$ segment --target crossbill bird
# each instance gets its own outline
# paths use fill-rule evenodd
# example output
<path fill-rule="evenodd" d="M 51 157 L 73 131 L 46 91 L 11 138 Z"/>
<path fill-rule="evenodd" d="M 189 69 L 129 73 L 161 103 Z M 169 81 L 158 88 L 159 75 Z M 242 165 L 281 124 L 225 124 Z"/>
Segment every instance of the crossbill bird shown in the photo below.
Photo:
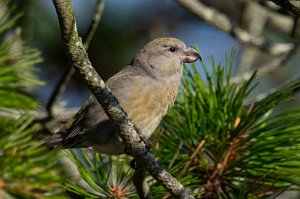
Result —
<path fill-rule="evenodd" d="M 121 105 L 141 137 L 148 139 L 157 127 L 162 119 L 173 104 L 178 93 L 178 89 L 183 69 L 183 63 L 190 63 L 202 58 L 199 53 L 194 49 L 188 46 L 181 40 L 174 38 L 157 38 L 147 44 L 135 54 L 130 65 L 129 65 L 107 80 L 106 84 L 118 99 Z M 73 148 L 92 147 L 101 153 L 112 155 L 116 155 L 124 153 L 125 147 L 119 133 L 107 116 L 103 109 L 93 95 L 84 103 L 84 105 L 59 132 L 54 134 L 45 140 L 46 144 L 51 147 L 61 146 L 64 148 Z"/>

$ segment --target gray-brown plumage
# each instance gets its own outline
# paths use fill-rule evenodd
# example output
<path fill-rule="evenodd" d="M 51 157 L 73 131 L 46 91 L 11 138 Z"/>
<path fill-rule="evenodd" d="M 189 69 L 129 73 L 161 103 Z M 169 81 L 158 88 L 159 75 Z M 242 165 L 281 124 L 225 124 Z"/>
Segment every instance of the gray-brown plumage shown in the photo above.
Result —
<path fill-rule="evenodd" d="M 144 139 L 148 139 L 157 127 L 162 119 L 174 102 L 178 92 L 178 88 L 182 72 L 182 64 L 188 62 L 195 62 L 200 56 L 198 52 L 192 48 L 188 47 L 185 43 L 175 38 L 158 38 L 148 43 L 146 46 L 136 53 L 131 64 L 110 78 L 106 83 L 113 93 L 118 99 L 139 133 L 141 134 Z M 106 115 L 104 111 L 93 95 L 84 103 L 84 105 L 67 124 L 66 126 L 57 133 L 45 140 L 46 144 L 52 147 L 57 145 L 61 145 L 65 148 L 77 148 L 93 146 L 99 153 L 112 154 L 119 154 L 124 153 L 124 146 L 118 132 Z"/>

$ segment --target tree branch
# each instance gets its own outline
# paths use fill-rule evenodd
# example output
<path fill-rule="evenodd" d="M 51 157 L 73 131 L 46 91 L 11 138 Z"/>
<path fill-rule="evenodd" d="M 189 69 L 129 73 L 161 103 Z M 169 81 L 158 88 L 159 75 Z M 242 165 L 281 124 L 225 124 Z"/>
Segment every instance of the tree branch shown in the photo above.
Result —
<path fill-rule="evenodd" d="M 300 44 L 300 41 L 296 41 L 298 42 L 295 42 L 294 47 L 288 52 L 284 55 L 278 58 L 274 58 L 274 60 L 269 63 L 266 64 L 261 66 L 257 69 L 257 72 L 256 77 L 260 77 L 274 72 L 283 67 L 290 59 L 296 52 Z M 249 70 L 237 75 L 231 79 L 231 82 L 237 84 L 239 84 L 247 80 L 253 75 L 254 71 L 255 70 Z"/>
<path fill-rule="evenodd" d="M 84 44 L 85 49 L 89 49 L 88 48 L 93 37 L 101 20 L 104 9 L 104 0 L 99 0 L 97 1 L 96 10 L 93 19 L 91 23 L 85 36 L 85 40 L 83 46 Z"/>
<path fill-rule="evenodd" d="M 265 40 L 263 37 L 253 36 L 246 31 L 233 25 L 228 17 L 215 9 L 209 7 L 204 5 L 201 1 L 195 0 L 177 0 L 178 3 L 189 11 L 205 21 L 210 24 L 214 26 L 220 30 L 229 34 L 244 44 L 254 46 L 258 48 L 263 51 L 275 56 L 280 55 L 289 51 L 293 46 L 293 44 L 287 43 L 288 44 L 282 43 L 271 43 Z"/>
<path fill-rule="evenodd" d="M 145 144 L 141 142 L 140 137 L 135 130 L 133 125 L 128 118 L 126 113 L 123 110 L 118 100 L 111 92 L 109 88 L 108 88 L 92 66 L 77 31 L 73 8 L 71 4 L 70 0 L 53 0 L 58 16 L 64 43 L 66 49 L 66 53 L 72 65 L 75 69 L 85 81 L 92 92 L 102 106 L 108 116 L 120 133 L 120 135 L 125 145 L 127 153 L 134 157 L 136 161 L 140 164 L 160 183 L 177 198 L 194 198 L 179 182 L 166 171 L 160 167 L 160 166 L 156 161 L 153 155 L 146 149 Z"/>
<path fill-rule="evenodd" d="M 282 8 L 287 11 L 293 16 L 300 16 L 300 9 L 292 4 L 289 0 L 270 0 Z"/>
<path fill-rule="evenodd" d="M 68 66 L 66 70 L 65 70 L 63 74 L 60 78 L 51 94 L 46 106 L 46 108 L 48 115 L 40 120 L 37 121 L 42 122 L 46 122 L 52 120 L 54 116 L 53 110 L 53 106 L 59 97 L 63 92 L 64 91 L 67 84 L 72 76 L 74 72 L 74 68 L 73 70 L 72 66 Z"/>

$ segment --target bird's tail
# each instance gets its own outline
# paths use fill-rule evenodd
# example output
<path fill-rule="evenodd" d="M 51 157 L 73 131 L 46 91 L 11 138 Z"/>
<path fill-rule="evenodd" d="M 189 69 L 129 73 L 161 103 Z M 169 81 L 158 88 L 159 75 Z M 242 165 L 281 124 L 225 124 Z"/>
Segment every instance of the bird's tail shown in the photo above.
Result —
<path fill-rule="evenodd" d="M 51 149 L 55 148 L 57 146 L 62 144 L 64 140 L 64 136 L 60 133 L 55 133 L 44 140 L 44 143 Z"/>

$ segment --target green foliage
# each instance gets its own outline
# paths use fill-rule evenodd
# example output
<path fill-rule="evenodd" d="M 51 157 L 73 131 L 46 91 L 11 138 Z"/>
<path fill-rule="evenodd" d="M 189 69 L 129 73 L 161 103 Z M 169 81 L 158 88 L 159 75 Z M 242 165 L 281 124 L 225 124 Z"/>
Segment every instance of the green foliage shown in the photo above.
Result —
<path fill-rule="evenodd" d="M 24 93 L 24 88 L 29 88 L 33 85 L 41 85 L 41 82 L 36 79 L 33 73 L 34 71 L 34 64 L 41 62 L 40 54 L 37 50 L 27 47 L 24 43 L 19 37 L 18 33 L 14 33 L 6 37 L 6 38 L 0 45 L 0 109 L 11 107 L 17 109 L 28 109 L 37 108 L 38 104 Z"/>
<path fill-rule="evenodd" d="M 21 15 L 20 13 L 16 14 L 13 16 L 10 14 L 14 11 L 15 11 L 16 6 L 15 5 L 11 6 L 9 6 L 10 1 L 8 0 L 2 0 L 0 3 L 0 34 L 8 30 L 14 26 L 17 20 L 18 19 L 19 19 Z"/>
<path fill-rule="evenodd" d="M 32 123 L 33 118 L 29 115 L 28 110 L 35 110 L 39 104 L 26 93 L 35 86 L 42 83 L 34 76 L 35 64 L 41 61 L 40 54 L 38 51 L 27 47 L 20 37 L 20 29 L 12 29 L 20 15 L 10 16 L 15 7 L 7 8 L 9 1 L 4 0 L 0 2 L 0 32 L 1 36 L 0 51 L 0 198 L 48 198 L 52 195 L 56 195 L 59 190 L 59 178 L 57 177 L 58 171 L 55 170 L 56 156 L 55 152 L 48 152 L 48 150 L 38 138 L 40 137 L 37 133 L 40 127 L 36 124 Z"/>
<path fill-rule="evenodd" d="M 226 198 L 251 198 L 262 197 L 275 194 L 286 189 L 298 189 L 300 184 L 300 162 L 299 155 L 300 151 L 299 144 L 300 135 L 299 108 L 273 111 L 274 108 L 292 98 L 293 91 L 300 89 L 300 80 L 291 83 L 285 87 L 258 102 L 245 106 L 245 102 L 249 94 L 256 86 L 251 84 L 254 76 L 241 85 L 234 85 L 230 82 L 233 57 L 233 52 L 227 57 L 224 67 L 220 64 L 216 65 L 211 57 L 212 75 L 208 71 L 206 65 L 202 62 L 206 78 L 201 77 L 194 63 L 191 70 L 185 70 L 186 75 L 182 83 L 181 93 L 175 105 L 164 120 L 162 133 L 159 141 L 160 147 L 157 152 L 160 161 L 166 168 L 172 159 L 176 159 L 172 166 L 180 165 L 184 171 L 177 173 L 176 177 L 187 176 L 198 179 L 201 183 L 198 184 L 198 194 L 205 198 L 213 197 Z"/>
<path fill-rule="evenodd" d="M 32 99 L 28 95 L 24 94 L 24 88 L 28 88 L 33 85 L 40 85 L 42 84 L 34 75 L 35 68 L 33 65 L 42 61 L 39 51 L 33 49 L 26 46 L 20 37 L 21 30 L 19 29 L 14 30 L 10 29 L 16 22 L 16 20 L 21 16 L 18 14 L 11 18 L 10 17 L 10 13 L 14 10 L 14 6 L 8 9 L 6 6 L 9 1 L 0 1 L 0 33 L 3 37 L 3 38 L 0 44 L 0 111 L 4 108 L 27 109 L 37 108 L 38 104 Z M 7 30 L 11 31 L 10 32 L 9 34 Z"/>
<path fill-rule="evenodd" d="M 31 125 L 32 119 L 31 117 L 25 115 L 17 120 L 15 120 L 4 118 L 0 118 L 0 180 L 4 185 L 5 194 L 19 198 L 41 198 L 45 193 L 57 190 L 58 188 L 58 184 L 53 182 L 58 182 L 59 178 L 53 172 L 54 165 L 56 162 L 54 153 L 49 153 L 47 148 L 43 147 L 41 142 L 33 138 L 38 129 L 38 125 Z"/>
<path fill-rule="evenodd" d="M 65 185 L 66 189 L 82 197 L 89 198 L 131 198 L 136 196 L 134 187 L 131 181 L 130 176 L 132 176 L 132 171 L 129 167 L 129 161 L 128 157 L 121 157 L 123 156 L 114 157 L 102 155 L 94 151 L 89 153 L 90 155 L 85 151 L 81 150 L 76 153 L 72 150 L 69 150 L 69 154 L 72 161 L 76 164 L 83 179 L 87 183 L 80 185 L 76 184 L 72 181 L 67 181 Z"/>

